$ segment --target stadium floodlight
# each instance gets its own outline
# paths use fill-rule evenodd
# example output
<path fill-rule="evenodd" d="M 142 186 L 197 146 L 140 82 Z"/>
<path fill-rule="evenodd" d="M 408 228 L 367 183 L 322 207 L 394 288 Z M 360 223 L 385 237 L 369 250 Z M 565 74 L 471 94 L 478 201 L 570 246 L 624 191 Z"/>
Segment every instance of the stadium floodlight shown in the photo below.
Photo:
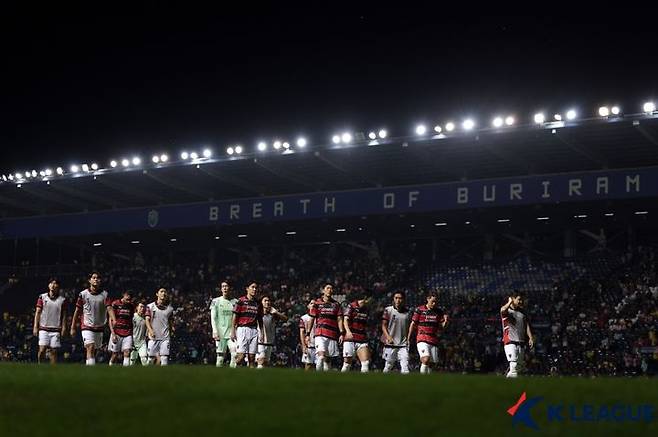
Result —
<path fill-rule="evenodd" d="M 220 236 L 215 236 L 214 238 L 215 240 L 219 240 L 220 238 Z"/>
<path fill-rule="evenodd" d="M 242 146 L 239 145 L 235 147 L 235 150 L 234 148 L 236 154 L 240 154 L 244 151 L 243 150 Z"/>
<path fill-rule="evenodd" d="M 534 116 L 534 122 L 537 124 L 543 124 L 545 121 L 545 115 L 542 113 L 536 113 Z"/>
<path fill-rule="evenodd" d="M 437 133 L 441 133 L 442 131 L 442 129 L 440 125 L 436 125 L 434 128 L 434 131 Z"/>
<path fill-rule="evenodd" d="M 378 135 L 380 139 L 384 139 L 386 138 L 388 134 L 386 130 L 385 129 L 381 129 L 378 133 Z"/>
<path fill-rule="evenodd" d="M 38 174 L 36 170 L 32 170 L 31 175 L 33 177 L 37 177 Z"/>
<path fill-rule="evenodd" d="M 124 158 L 125 159 L 122 159 L 121 163 L 123 167 L 128 167 L 130 165 L 130 161 L 128 159 Z"/>
<path fill-rule="evenodd" d="M 276 140 L 273 144 L 274 149 L 279 150 L 281 147 L 281 141 Z"/>
<path fill-rule="evenodd" d="M 619 115 L 620 113 L 620 108 L 617 106 L 613 106 L 611 109 L 611 113 L 614 115 Z"/>
<path fill-rule="evenodd" d="M 228 155 L 232 155 L 236 152 L 235 151 L 233 147 L 228 147 L 226 150 L 226 151 Z"/>
<path fill-rule="evenodd" d="M 598 114 L 602 117 L 608 117 L 610 113 L 610 111 L 608 107 L 606 106 L 600 106 L 598 110 Z"/>
<path fill-rule="evenodd" d="M 26 178 L 30 178 L 31 177 L 31 173 L 28 171 L 29 172 L 25 172 L 25 176 Z"/>
<path fill-rule="evenodd" d="M 158 155 L 154 155 L 152 158 L 152 162 L 157 164 L 158 163 L 160 162 L 160 157 Z"/>
<path fill-rule="evenodd" d="M 44 172 L 43 170 L 39 172 L 39 174 L 41 177 L 45 177 L 46 176 L 45 171 Z M 3 176 L 4 178 L 4 175 Z"/>
<path fill-rule="evenodd" d="M 136 166 L 141 164 L 141 158 L 137 157 L 133 157 L 132 160 L 132 164 Z"/>
<path fill-rule="evenodd" d="M 6 181 L 8 180 L 6 175 L 3 175 L 2 177 L 3 181 L 7 182 Z"/>
<path fill-rule="evenodd" d="M 64 173 L 63 168 L 59 167 L 57 167 L 56 172 L 59 175 L 63 175 Z"/>
<path fill-rule="evenodd" d="M 11 174 L 8 176 L 9 180 L 13 181 L 14 180 L 14 176 L 15 175 Z"/>
<path fill-rule="evenodd" d="M 502 127 L 503 123 L 503 121 L 502 117 L 495 117 L 492 122 L 492 125 L 497 128 Z"/>
<path fill-rule="evenodd" d="M 341 139 L 343 143 L 348 144 L 352 141 L 352 136 L 350 133 L 346 132 L 341 135 Z"/>
<path fill-rule="evenodd" d="M 507 116 L 505 119 L 505 124 L 508 126 L 512 126 L 514 124 L 515 120 L 513 116 Z"/>
<path fill-rule="evenodd" d="M 656 111 L 656 106 L 654 102 L 652 101 L 647 101 L 649 102 L 645 102 L 643 106 L 643 111 L 648 114 L 650 114 Z"/>
<path fill-rule="evenodd" d="M 15 176 L 16 179 L 18 180 L 23 178 L 23 175 L 20 173 L 16 173 Z"/>
<path fill-rule="evenodd" d="M 238 234 L 238 236 L 236 237 L 241 238 L 245 238 L 249 235 L 245 234 Z"/>
<path fill-rule="evenodd" d="M 416 126 L 415 131 L 417 135 L 425 135 L 427 131 L 427 129 L 425 125 L 421 124 Z"/>
<path fill-rule="evenodd" d="M 283 142 L 282 146 L 286 149 L 289 149 L 290 147 L 290 146 L 289 142 Z"/>
<path fill-rule="evenodd" d="M 181 159 L 186 160 L 190 157 L 189 156 L 188 152 L 184 151 L 183 151 L 180 156 L 181 156 Z"/>
<path fill-rule="evenodd" d="M 210 158 L 212 155 L 212 151 L 209 149 L 207 148 L 203 150 L 203 156 L 206 158 Z"/>
<path fill-rule="evenodd" d="M 45 172 L 46 176 L 51 176 L 52 174 L 52 170 L 48 168 L 49 169 L 45 169 Z"/>
<path fill-rule="evenodd" d="M 132 239 L 131 244 L 140 244 L 140 241 L 138 240 L 133 240 Z"/>
<path fill-rule="evenodd" d="M 339 144 L 341 140 L 340 136 L 338 135 L 333 135 L 332 138 L 332 142 L 335 144 Z"/>
<path fill-rule="evenodd" d="M 93 163 L 91 164 L 91 168 L 93 171 L 97 171 L 99 168 L 98 164 L 97 163 Z"/>
<path fill-rule="evenodd" d="M 557 121 L 562 121 L 562 117 L 561 114 L 557 113 L 554 116 L 554 120 Z"/>
<path fill-rule="evenodd" d="M 78 173 L 79 169 L 80 168 L 76 165 L 72 165 L 70 168 L 71 172 L 74 173 Z"/>
<path fill-rule="evenodd" d="M 170 238 L 170 240 L 168 241 L 173 242 L 177 242 L 177 239 L 175 238 Z"/>
<path fill-rule="evenodd" d="M 455 124 L 452 122 L 448 122 L 445 127 L 446 131 L 451 132 L 455 129 Z"/>
<path fill-rule="evenodd" d="M 89 172 L 89 165 L 87 164 L 82 164 L 82 171 L 87 172 Z"/>
<path fill-rule="evenodd" d="M 377 136 L 375 132 L 371 131 L 368 135 L 369 139 L 374 140 L 378 137 Z"/>
<path fill-rule="evenodd" d="M 257 146 L 258 150 L 262 152 L 267 150 L 267 144 L 264 142 L 259 142 Z"/>
<path fill-rule="evenodd" d="M 305 138 L 301 137 L 297 139 L 296 144 L 298 147 L 303 148 L 307 145 L 307 141 Z"/>
<path fill-rule="evenodd" d="M 163 154 L 161 155 L 160 156 L 160 161 L 163 163 L 167 162 L 169 158 L 167 154 Z"/>
<path fill-rule="evenodd" d="M 475 123 L 474 120 L 470 119 L 467 119 L 463 121 L 462 126 L 464 130 L 471 130 L 475 127 Z"/>
<path fill-rule="evenodd" d="M 98 243 L 93 243 L 94 248 L 95 247 L 99 247 L 102 246 L 102 243 L 96 242 Z"/>
<path fill-rule="evenodd" d="M 576 118 L 577 114 L 576 110 L 575 109 L 571 109 L 567 111 L 566 116 L 568 120 L 573 120 Z"/>
<path fill-rule="evenodd" d="M 191 152 L 193 153 L 189 153 L 191 154 L 189 155 L 192 160 L 194 160 L 198 159 L 199 156 L 198 155 L 196 152 Z"/>
<path fill-rule="evenodd" d="M 110 163 L 110 165 L 113 169 L 114 168 L 118 165 L 116 160 L 112 160 Z"/>

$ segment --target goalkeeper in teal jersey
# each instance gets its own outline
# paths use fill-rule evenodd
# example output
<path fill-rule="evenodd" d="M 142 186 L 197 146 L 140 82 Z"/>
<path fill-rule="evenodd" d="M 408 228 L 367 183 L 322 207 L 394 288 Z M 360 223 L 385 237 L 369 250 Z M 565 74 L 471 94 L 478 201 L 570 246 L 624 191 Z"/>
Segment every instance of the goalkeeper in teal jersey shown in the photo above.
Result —
<path fill-rule="evenodd" d="M 235 359 L 236 355 L 236 344 L 231 339 L 233 311 L 237 299 L 230 299 L 230 285 L 225 281 L 220 284 L 221 296 L 213 299 L 210 304 L 212 333 L 216 346 L 216 367 L 222 367 L 224 363 L 225 354 L 228 347 L 231 357 L 230 367 L 236 367 Z"/>

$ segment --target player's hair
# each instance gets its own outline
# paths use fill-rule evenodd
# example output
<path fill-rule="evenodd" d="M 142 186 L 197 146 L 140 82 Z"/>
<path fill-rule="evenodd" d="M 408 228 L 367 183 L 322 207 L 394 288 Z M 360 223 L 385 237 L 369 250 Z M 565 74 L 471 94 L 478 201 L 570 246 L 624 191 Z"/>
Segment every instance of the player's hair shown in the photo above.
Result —
<path fill-rule="evenodd" d="M 510 297 L 514 298 L 519 297 L 523 297 L 523 293 L 519 290 L 514 289 L 510 294 Z"/>
<path fill-rule="evenodd" d="M 141 304 L 145 306 L 147 305 L 147 303 L 145 299 L 141 299 L 137 302 L 137 306 Z"/>
<path fill-rule="evenodd" d="M 88 276 L 88 280 L 90 280 L 93 275 L 95 274 L 100 277 L 101 277 L 101 276 L 100 272 L 96 271 L 92 271 Z"/>
<path fill-rule="evenodd" d="M 405 298 L 406 300 L 406 296 L 405 292 L 401 291 L 396 291 L 393 293 L 393 297 L 398 294 L 400 294 L 404 300 Z"/>
<path fill-rule="evenodd" d="M 133 296 L 134 293 L 133 292 L 131 289 L 126 289 L 128 290 L 123 291 L 122 296 Z"/>
<path fill-rule="evenodd" d="M 245 287 L 246 288 L 247 288 L 253 284 L 255 284 L 257 286 L 259 285 L 258 281 L 254 280 L 250 280 L 246 282 Z"/>
<path fill-rule="evenodd" d="M 326 289 L 326 286 L 332 286 L 333 289 L 334 285 L 334 284 L 330 282 L 326 282 L 322 285 L 322 289 L 323 291 L 325 287 Z"/>
<path fill-rule="evenodd" d="M 230 281 L 225 279 L 226 280 L 222 280 L 219 282 L 220 288 L 221 290 L 221 285 L 224 283 L 226 283 L 229 288 L 231 288 L 231 284 Z"/>
<path fill-rule="evenodd" d="M 264 295 L 260 297 L 260 301 L 262 302 L 265 298 L 269 299 L 270 301 L 272 300 L 270 296 L 268 295 Z"/>
<path fill-rule="evenodd" d="M 166 288 L 162 287 L 161 287 L 156 291 L 156 295 L 161 291 L 163 291 L 167 293 L 168 293 L 168 290 Z"/>
<path fill-rule="evenodd" d="M 50 279 L 49 277 L 48 284 L 55 282 L 57 285 L 61 287 L 61 283 L 59 279 L 55 277 L 51 277 Z"/>
<path fill-rule="evenodd" d="M 367 300 L 372 298 L 372 294 L 369 291 L 365 290 L 361 290 L 355 294 L 356 298 L 356 300 Z"/>
<path fill-rule="evenodd" d="M 436 291 L 432 290 L 432 291 L 427 292 L 426 297 L 427 300 L 433 297 L 438 299 L 438 293 Z"/>

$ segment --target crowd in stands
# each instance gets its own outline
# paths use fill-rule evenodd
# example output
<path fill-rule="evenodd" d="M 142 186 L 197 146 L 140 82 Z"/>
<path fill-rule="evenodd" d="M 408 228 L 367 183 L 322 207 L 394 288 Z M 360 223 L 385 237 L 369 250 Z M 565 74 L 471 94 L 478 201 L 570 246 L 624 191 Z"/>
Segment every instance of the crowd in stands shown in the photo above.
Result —
<path fill-rule="evenodd" d="M 336 299 L 347 305 L 363 289 L 373 296 L 370 308 L 370 345 L 375 352 L 371 367 L 381 369 L 380 320 L 384 307 L 390 305 L 394 291 L 405 291 L 410 307 L 424 303 L 424 292 L 439 290 L 439 306 L 450 316 L 450 322 L 442 337 L 440 367 L 443 371 L 477 373 L 504 372 L 507 366 L 501 343 L 501 325 L 499 310 L 510 290 L 519 289 L 526 293 L 528 314 L 536 337 L 536 347 L 527 360 L 528 373 L 546 375 L 632 375 L 655 374 L 658 360 L 658 294 L 655 250 L 644 247 L 627 254 L 600 253 L 573 260 L 535 259 L 525 256 L 501 262 L 454 265 L 428 263 L 411 248 L 376 254 L 357 247 L 331 245 L 287 251 L 283 257 L 262 251 L 236 263 L 212 262 L 185 257 L 175 262 L 137 254 L 127 261 L 111 258 L 97 259 L 93 265 L 80 265 L 78 270 L 67 268 L 67 275 L 60 278 L 70 307 L 68 325 L 77 293 L 86 287 L 86 276 L 92 269 L 101 272 L 106 290 L 116 299 L 122 291 L 130 289 L 141 299 L 151 302 L 155 292 L 161 285 L 169 290 L 174 311 L 174 329 L 171 362 L 179 364 L 214 364 L 214 343 L 211 336 L 209 306 L 211 298 L 218 295 L 219 281 L 227 280 L 233 285 L 233 297 L 242 295 L 247 281 L 253 279 L 260 283 L 260 296 L 270 296 L 273 306 L 290 317 L 287 322 L 278 324 L 272 366 L 302 367 L 297 322 L 310 298 L 319 296 L 320 287 L 326 282 L 334 282 Z M 0 322 L 0 361 L 36 362 L 37 339 L 31 334 L 36 296 L 46 289 L 47 277 L 11 277 L 12 284 L 1 287 L 0 300 L 22 300 L 24 306 L 4 308 Z M 83 363 L 82 341 L 63 337 L 62 360 Z M 103 349 L 97 359 L 101 363 L 109 358 Z M 414 351 L 412 364 L 419 361 Z"/>

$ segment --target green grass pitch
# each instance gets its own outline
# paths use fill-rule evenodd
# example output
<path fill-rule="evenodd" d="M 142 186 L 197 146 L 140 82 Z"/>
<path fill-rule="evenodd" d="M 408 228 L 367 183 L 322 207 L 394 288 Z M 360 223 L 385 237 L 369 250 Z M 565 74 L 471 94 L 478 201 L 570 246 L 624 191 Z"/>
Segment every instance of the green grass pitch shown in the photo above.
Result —
<path fill-rule="evenodd" d="M 658 435 L 658 417 L 649 423 L 639 422 L 614 423 L 606 422 L 546 422 L 546 404 L 652 404 L 658 414 L 658 379 L 567 378 L 530 377 L 509 380 L 496 376 L 462 375 L 434 373 L 430 375 L 307 373 L 300 370 L 278 369 L 219 369 L 209 366 L 171 366 L 164 368 L 128 368 L 101 366 L 87 368 L 81 365 L 49 366 L 2 364 L 0 368 L 0 436 L 86 436 L 240 435 L 339 436 L 353 435 L 376 436 L 534 435 L 639 436 Z M 525 390 L 528 397 L 542 396 L 544 400 L 531 411 L 540 431 L 521 426 L 513 427 L 511 418 L 506 412 Z"/>

